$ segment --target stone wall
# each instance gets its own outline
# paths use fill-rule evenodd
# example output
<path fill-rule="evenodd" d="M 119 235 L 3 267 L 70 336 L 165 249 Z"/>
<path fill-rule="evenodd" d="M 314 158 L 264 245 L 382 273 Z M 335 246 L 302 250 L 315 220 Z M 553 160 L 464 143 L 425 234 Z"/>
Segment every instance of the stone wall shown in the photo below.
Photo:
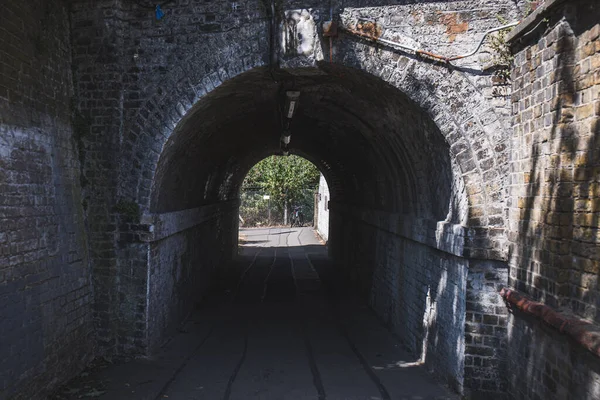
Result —
<path fill-rule="evenodd" d="M 509 282 L 511 287 L 566 314 L 596 323 L 600 322 L 599 304 L 600 245 L 600 27 L 600 11 L 596 1 L 582 1 L 568 2 L 548 1 L 511 36 L 516 63 L 512 72 L 513 92 L 513 136 L 511 142 L 510 196 L 509 203 L 510 275 Z M 598 374 L 599 359 L 582 355 L 567 338 L 516 312 L 510 318 L 509 343 L 510 394 L 518 399 L 533 398 L 555 399 L 564 398 L 598 398 Z"/>
<path fill-rule="evenodd" d="M 80 167 L 76 138 L 78 134 L 77 117 L 72 111 L 71 49 L 68 7 L 63 1 L 10 1 L 3 1 L 0 22 L 0 398 L 30 399 L 43 398 L 56 386 L 80 371 L 94 356 L 94 330 L 92 314 L 92 289 L 80 190 Z"/>
<path fill-rule="evenodd" d="M 336 262 L 340 275 L 349 275 L 351 280 L 358 283 L 358 290 L 366 297 L 377 314 L 398 336 L 418 361 L 423 362 L 431 371 L 458 391 L 475 397 L 503 398 L 506 387 L 506 339 L 507 311 L 497 291 L 506 284 L 508 271 L 504 262 L 470 260 L 465 257 L 467 229 L 463 226 L 417 219 L 399 215 L 345 206 L 337 203 L 331 203 L 331 236 L 336 239 L 329 242 L 330 250 Z"/>
<path fill-rule="evenodd" d="M 59 339 L 89 358 L 95 353 L 90 346 L 90 273 L 84 248 L 83 216 L 88 222 L 97 342 L 103 353 L 145 354 L 161 342 L 195 304 L 191 281 L 203 287 L 215 266 L 233 254 L 237 223 L 232 214 L 182 227 L 158 228 L 176 212 L 198 216 L 195 211 L 236 200 L 231 171 L 241 171 L 239 155 L 258 139 L 239 135 L 228 141 L 215 134 L 210 141 L 196 142 L 192 134 L 172 155 L 173 133 L 190 121 L 189 131 L 240 132 L 255 124 L 239 118 L 236 126 L 227 125 L 206 107 L 215 88 L 231 83 L 215 104 L 228 107 L 237 100 L 244 104 L 233 110 L 264 122 L 275 104 L 258 68 L 269 63 L 269 14 L 261 1 L 182 0 L 169 3 L 164 20 L 156 21 L 151 8 L 126 0 L 75 0 L 71 2 L 71 49 L 65 7 L 45 7 L 63 16 L 43 29 L 55 26 L 61 36 L 29 34 L 34 24 L 12 26 L 14 12 L 21 20 L 44 8 L 41 1 L 22 13 L 11 1 L 2 38 L 22 37 L 31 49 L 23 56 L 11 41 L 3 42 L 0 92 L 2 127 L 8 134 L 9 167 L 3 155 L 0 172 L 9 171 L 7 182 L 27 182 L 33 195 L 0 195 L 5 204 L 26 204 L 9 230 L 19 232 L 31 227 L 57 226 L 54 231 L 12 237 L 0 234 L 0 260 L 9 264 L 0 277 L 12 282 L 16 266 L 34 244 L 53 247 L 50 258 L 34 249 L 44 268 L 73 264 L 50 294 L 74 321 Z M 498 310 L 496 290 L 506 275 L 501 266 L 473 263 L 467 259 L 507 259 L 506 209 L 508 196 L 509 118 L 506 90 L 494 76 L 489 50 L 449 67 L 422 56 L 362 40 L 346 32 L 333 39 L 332 65 L 328 65 L 329 42 L 321 38 L 321 22 L 328 17 L 330 2 L 278 2 L 286 11 L 276 51 L 283 67 L 310 67 L 321 90 L 308 93 L 313 99 L 306 131 L 325 126 L 321 149 L 312 148 L 317 163 L 331 154 L 332 193 L 342 209 L 331 214 L 331 252 L 363 286 L 375 309 L 397 331 L 406 320 L 407 345 L 419 356 L 427 343 L 426 363 L 459 390 L 464 386 L 490 393 L 503 390 L 498 380 L 503 352 L 491 349 L 502 340 L 505 310 Z M 382 27 L 382 37 L 450 56 L 473 50 L 485 30 L 499 25 L 498 14 L 512 21 L 519 13 L 512 0 L 466 0 L 446 2 L 415 1 L 392 6 L 370 1 L 331 3 L 343 26 L 356 28 L 359 21 L 370 20 Z M 161 197 L 171 200 L 153 208 L 151 198 L 164 188 L 181 187 L 180 177 L 190 178 L 182 186 L 206 189 L 203 194 L 162 190 Z M 510 239 L 524 251 L 538 233 L 524 239 L 517 227 Z M 514 283 L 528 259 L 524 252 L 510 267 Z M 19 297 L 26 292 L 7 286 L 7 296 L 18 305 L 32 304 Z M 252 69 L 257 81 L 236 86 L 235 77 Z M 572 248 L 586 262 L 596 260 L 587 245 Z M 47 46 L 49 51 L 34 73 L 30 61 Z M 459 348 L 434 340 L 444 328 Z M 189 158 L 176 157 L 194 152 L 203 160 L 190 169 Z M 39 350 L 29 350 L 17 360 L 38 360 Z M 511 201 L 520 202 L 522 184 L 511 188 Z M 383 99 L 375 114 L 363 105 Z M 49 305 L 51 321 L 61 321 L 60 312 Z M 595 218 L 593 198 L 586 214 L 580 219 Z M 526 164 L 514 159 L 514 178 Z M 169 174 L 156 176 L 160 158 Z M 71 66 L 76 100 L 71 102 Z M 584 226 L 582 238 L 597 234 Z M 26 369 L 38 361 L 18 361 Z M 76 370 L 86 358 L 68 364 Z M 57 354 L 46 352 L 50 366 Z M 23 380 L 40 373 L 24 371 Z M 53 192 L 39 182 L 52 181 Z M 413 215 L 400 215 L 408 210 L 419 210 Z M 359 165 L 357 158 L 374 162 Z M 40 158 L 40 164 L 22 162 Z M 195 248 L 200 235 L 206 240 Z M 293 31 L 302 20 L 302 30 Z"/>
<path fill-rule="evenodd" d="M 223 1 L 187 1 L 175 2 L 164 8 L 166 16 L 162 21 L 155 20 L 153 7 L 144 7 L 142 2 L 102 0 L 79 0 L 72 2 L 73 69 L 78 112 L 82 117 L 82 133 L 78 139 L 82 164 L 82 189 L 90 231 L 90 250 L 96 296 L 95 308 L 98 342 L 103 352 L 114 353 L 144 354 L 148 351 L 147 328 L 148 244 L 139 239 L 147 235 L 151 224 L 140 223 L 144 218 L 151 219 L 150 200 L 154 178 L 153 174 L 165 142 L 188 107 L 224 80 L 262 63 L 265 46 L 263 16 L 256 15 L 261 4 L 253 1 L 232 3 Z M 227 241 L 231 246 L 228 255 L 233 253 L 233 241 Z"/>
<path fill-rule="evenodd" d="M 468 265 L 466 260 L 399 237 L 395 237 L 384 231 L 374 230 L 365 234 L 374 236 L 376 256 L 372 285 L 370 304 L 379 316 L 402 341 L 415 357 L 424 363 L 427 369 L 449 384 L 454 390 L 462 392 L 463 385 L 465 341 L 464 329 L 465 323 L 465 294 Z"/>
<path fill-rule="evenodd" d="M 156 215 L 153 235 L 149 240 L 148 311 L 148 326 L 144 328 L 148 339 L 148 350 L 151 354 L 166 340 L 172 336 L 183 320 L 196 308 L 200 306 L 216 276 L 226 270 L 231 256 L 230 252 L 237 242 L 237 231 L 234 227 L 237 223 L 237 203 L 229 206 L 211 207 L 174 213 Z"/>
<path fill-rule="evenodd" d="M 507 387 L 507 328 L 508 312 L 498 292 L 505 286 L 508 279 L 508 265 L 504 262 L 485 260 L 469 260 L 466 294 L 465 354 L 465 386 L 472 398 L 499 399 L 505 399 Z"/>

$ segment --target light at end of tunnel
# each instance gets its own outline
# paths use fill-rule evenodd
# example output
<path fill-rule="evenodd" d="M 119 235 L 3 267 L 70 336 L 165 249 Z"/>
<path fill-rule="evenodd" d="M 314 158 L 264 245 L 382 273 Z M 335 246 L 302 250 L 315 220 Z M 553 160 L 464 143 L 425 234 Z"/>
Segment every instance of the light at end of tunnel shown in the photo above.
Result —
<path fill-rule="evenodd" d="M 297 107 L 297 103 L 300 95 L 300 91 L 287 91 L 286 93 L 285 116 L 289 119 L 293 118 L 295 112 Z"/>

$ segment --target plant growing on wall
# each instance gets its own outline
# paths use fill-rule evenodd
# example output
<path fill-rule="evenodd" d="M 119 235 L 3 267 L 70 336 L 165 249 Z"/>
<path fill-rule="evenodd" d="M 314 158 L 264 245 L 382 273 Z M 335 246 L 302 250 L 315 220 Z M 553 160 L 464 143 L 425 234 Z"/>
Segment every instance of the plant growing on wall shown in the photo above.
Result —
<path fill-rule="evenodd" d="M 501 84 L 508 84 L 510 81 L 511 68 L 514 61 L 514 57 L 510 48 L 507 42 L 507 35 L 513 28 L 508 28 L 498 32 L 489 38 L 489 47 L 491 48 L 493 55 L 492 61 L 495 67 L 495 75 Z M 498 15 L 498 19 L 504 26 L 509 22 L 504 18 Z"/>

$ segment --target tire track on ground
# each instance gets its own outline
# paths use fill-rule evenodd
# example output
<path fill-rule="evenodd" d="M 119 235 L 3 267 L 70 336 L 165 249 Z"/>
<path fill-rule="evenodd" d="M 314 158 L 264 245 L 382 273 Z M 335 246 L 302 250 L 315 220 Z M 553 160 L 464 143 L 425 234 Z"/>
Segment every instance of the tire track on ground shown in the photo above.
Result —
<path fill-rule="evenodd" d="M 318 368 L 314 353 L 306 328 L 307 323 L 305 314 L 303 312 L 302 323 L 302 329 L 301 327 L 303 341 L 305 346 L 305 350 L 312 376 L 313 376 L 313 382 L 318 394 L 318 400 L 326 400 L 327 397 L 322 377 Z M 300 293 L 297 283 L 294 265 L 294 261 L 291 252 L 288 251 L 288 255 L 290 263 L 290 268 L 294 282 L 296 292 L 298 296 Z M 302 246 L 300 239 L 300 233 L 298 236 L 298 241 Z"/>

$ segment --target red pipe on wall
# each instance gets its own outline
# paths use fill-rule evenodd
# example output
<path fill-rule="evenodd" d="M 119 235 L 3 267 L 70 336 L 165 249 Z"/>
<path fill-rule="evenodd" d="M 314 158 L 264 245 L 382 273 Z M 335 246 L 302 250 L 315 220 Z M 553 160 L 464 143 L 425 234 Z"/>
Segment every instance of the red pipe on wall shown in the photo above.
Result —
<path fill-rule="evenodd" d="M 500 291 L 500 295 L 504 300 L 524 313 L 540 319 L 550 326 L 569 336 L 582 346 L 595 355 L 600 357 L 600 327 L 587 321 L 565 315 L 554 310 L 548 306 L 531 300 L 512 289 L 504 288 Z"/>

